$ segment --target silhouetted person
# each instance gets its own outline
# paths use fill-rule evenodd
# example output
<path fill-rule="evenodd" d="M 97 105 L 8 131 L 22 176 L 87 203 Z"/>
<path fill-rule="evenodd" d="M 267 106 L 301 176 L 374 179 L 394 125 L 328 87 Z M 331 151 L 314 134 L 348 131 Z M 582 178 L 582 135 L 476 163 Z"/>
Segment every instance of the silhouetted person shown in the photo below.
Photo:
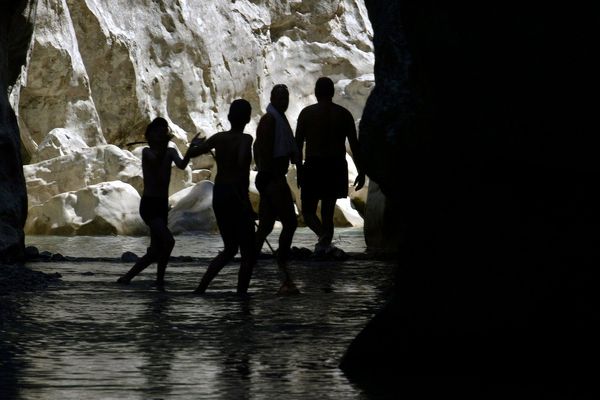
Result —
<path fill-rule="evenodd" d="M 144 189 L 140 204 L 140 215 L 150 229 L 151 243 L 145 255 L 139 259 L 127 273 L 118 279 L 119 283 L 128 283 L 138 274 L 151 264 L 157 261 L 157 271 L 156 284 L 159 289 L 164 289 L 164 275 L 170 255 L 175 243 L 174 239 L 168 227 L 168 191 L 170 180 L 172 162 L 180 169 L 185 169 L 189 161 L 189 149 L 183 160 L 176 149 L 168 146 L 171 137 L 167 121 L 159 117 L 153 120 L 146 129 L 145 136 L 149 146 L 142 150 L 142 167 L 144 183 Z"/>
<path fill-rule="evenodd" d="M 224 243 L 224 250 L 217 255 L 210 263 L 195 292 L 202 295 L 210 283 L 223 267 L 234 258 L 239 249 L 241 253 L 241 263 L 238 275 L 237 290 L 238 295 L 247 293 L 256 258 L 254 247 L 255 243 L 254 216 L 248 194 L 250 164 L 252 159 L 252 136 L 244 133 L 245 126 L 250 121 L 251 111 L 251 106 L 246 100 L 238 99 L 232 102 L 228 116 L 231 126 L 229 131 L 216 133 L 206 140 L 196 139 L 192 141 L 192 146 L 189 152 L 192 157 L 208 152 L 214 148 L 216 152 L 217 172 L 213 193 L 213 207 L 221 237 Z"/>
<path fill-rule="evenodd" d="M 350 112 L 343 107 L 332 102 L 334 87 L 332 80 L 326 77 L 322 77 L 317 80 L 315 87 L 315 95 L 318 102 L 303 109 L 298 117 L 296 133 L 296 141 L 301 158 L 305 142 L 306 144 L 304 163 L 300 170 L 299 181 L 301 188 L 302 213 L 306 224 L 318 237 L 318 242 L 314 251 L 318 253 L 326 252 L 330 248 L 334 230 L 333 217 L 337 198 L 345 198 L 348 194 L 348 169 L 346 159 L 346 138 L 349 143 L 355 163 L 359 172 L 354 184 L 357 191 L 364 186 L 365 175 L 361 170 L 359 148 L 354 120 Z M 316 216 L 317 206 L 321 200 L 321 220 Z"/>
<path fill-rule="evenodd" d="M 278 267 L 283 275 L 280 293 L 297 292 L 287 267 L 293 236 L 297 226 L 297 220 L 292 195 L 286 180 L 286 176 L 290 162 L 297 164 L 301 159 L 294 141 L 292 130 L 285 114 L 289 104 L 289 93 L 286 85 L 278 84 L 273 87 L 267 111 L 260 119 L 257 129 L 254 147 L 254 157 L 258 172 L 255 181 L 256 186 L 260 194 L 259 213 L 259 226 L 257 232 L 257 254 L 261 250 L 266 238 L 273 228 L 276 218 L 282 222 L 282 230 L 279 237 L 279 247 L 276 255 Z"/>

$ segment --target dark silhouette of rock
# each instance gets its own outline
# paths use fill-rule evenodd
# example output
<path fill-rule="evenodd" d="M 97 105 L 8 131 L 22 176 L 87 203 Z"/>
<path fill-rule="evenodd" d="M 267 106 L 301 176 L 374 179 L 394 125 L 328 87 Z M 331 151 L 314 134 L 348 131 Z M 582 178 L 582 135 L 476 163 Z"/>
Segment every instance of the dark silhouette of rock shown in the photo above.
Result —
<path fill-rule="evenodd" d="M 137 262 L 139 258 L 139 256 L 132 252 L 128 251 L 125 251 L 121 256 L 121 260 L 122 262 L 133 263 Z"/>
<path fill-rule="evenodd" d="M 37 247 L 33 246 L 26 246 L 24 250 L 25 259 L 28 260 L 32 260 L 37 259 L 40 255 L 39 249 Z"/>
<path fill-rule="evenodd" d="M 576 12 L 547 4 L 541 8 L 484 2 L 477 5 L 437 1 L 366 1 L 374 31 L 376 86 L 369 99 L 359 126 L 366 174 L 379 185 L 398 214 L 405 229 L 394 299 L 353 342 L 341 365 L 352 379 L 369 379 L 402 387 L 398 375 L 461 375 L 491 378 L 496 374 L 525 377 L 542 373 L 565 376 L 598 357 L 598 274 L 600 233 L 598 139 L 595 116 L 596 103 L 587 94 L 597 93 L 596 65 L 589 52 L 597 25 L 590 10 Z"/>
<path fill-rule="evenodd" d="M 16 80 L 25 61 L 33 29 L 31 22 L 35 2 L 22 0 L 21 1 L 1 2 L 0 7 L 0 262 L 10 262 L 21 261 L 24 256 L 24 234 L 23 229 L 27 215 L 27 195 L 22 166 L 20 138 L 16 117 L 8 101 L 8 89 Z"/>

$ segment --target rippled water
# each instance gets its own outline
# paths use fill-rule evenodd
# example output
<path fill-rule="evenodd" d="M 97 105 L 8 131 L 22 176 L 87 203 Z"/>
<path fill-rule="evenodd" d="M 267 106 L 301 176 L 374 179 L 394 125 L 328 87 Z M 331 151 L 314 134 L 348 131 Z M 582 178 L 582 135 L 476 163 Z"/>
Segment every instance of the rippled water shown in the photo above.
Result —
<path fill-rule="evenodd" d="M 129 268 L 129 264 L 100 262 L 78 263 L 36 263 L 29 266 L 35 269 L 63 274 L 62 282 L 41 293 L 24 293 L 1 297 L 0 352 L 4 398 L 47 399 L 359 399 L 368 398 L 344 376 L 337 366 L 347 346 L 383 302 L 391 279 L 392 265 L 377 261 L 350 261 L 333 263 L 295 262 L 292 269 L 302 294 L 290 297 L 275 296 L 278 280 L 274 261 L 262 260 L 256 268 L 247 300 L 234 295 L 237 264 L 226 267 L 210 286 L 206 296 L 198 297 L 191 294 L 208 263 L 174 263 L 167 269 L 167 293 L 159 293 L 151 286 L 155 270 L 151 267 L 128 287 L 114 283 L 115 279 Z M 75 256 L 119 256 L 122 251 L 143 252 L 148 238 L 64 238 L 38 237 L 27 240 L 45 250 Z M 217 235 L 179 237 L 175 255 L 205 256 L 217 252 L 221 242 Z M 364 243 L 358 230 L 341 230 L 338 246 L 350 252 L 364 249 Z M 308 232 L 300 230 L 294 245 L 306 245 L 314 239 Z"/>

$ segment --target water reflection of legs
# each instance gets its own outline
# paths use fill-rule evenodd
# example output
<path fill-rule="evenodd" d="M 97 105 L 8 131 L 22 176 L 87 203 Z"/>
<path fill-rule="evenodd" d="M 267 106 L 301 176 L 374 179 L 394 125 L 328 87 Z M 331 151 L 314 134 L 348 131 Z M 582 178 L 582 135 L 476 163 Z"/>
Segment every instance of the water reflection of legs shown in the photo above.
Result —
<path fill-rule="evenodd" d="M 166 398 L 171 394 L 172 384 L 170 377 L 175 350 L 173 346 L 178 342 L 177 338 L 172 337 L 173 328 L 169 316 L 169 309 L 171 300 L 168 294 L 157 294 L 152 297 L 145 311 L 140 317 L 141 318 L 140 325 L 144 327 L 140 335 L 139 344 L 139 349 L 145 360 L 144 364 L 141 368 L 142 373 L 146 379 L 146 384 L 143 391 L 149 393 L 154 398 Z"/>
<path fill-rule="evenodd" d="M 251 399 L 252 374 L 252 361 L 254 354 L 258 349 L 254 337 L 255 324 L 253 313 L 252 300 L 248 298 L 241 298 L 235 302 L 237 308 L 230 313 L 224 316 L 221 324 L 222 328 L 221 340 L 218 345 L 222 353 L 222 366 L 218 380 L 219 387 L 224 399 Z"/>

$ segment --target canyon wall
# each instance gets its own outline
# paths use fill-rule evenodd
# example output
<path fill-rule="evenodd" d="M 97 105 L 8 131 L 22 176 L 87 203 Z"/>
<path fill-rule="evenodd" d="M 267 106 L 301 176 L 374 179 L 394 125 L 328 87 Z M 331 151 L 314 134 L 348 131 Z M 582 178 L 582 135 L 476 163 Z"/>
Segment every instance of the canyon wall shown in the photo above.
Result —
<path fill-rule="evenodd" d="M 598 87 L 597 61 L 592 52 L 598 27 L 592 10 L 548 4 L 542 7 L 506 2 L 459 2 L 398 0 L 366 2 L 374 32 L 376 86 L 368 100 L 361 123 L 360 138 L 365 154 L 366 173 L 377 183 L 401 217 L 404 234 L 394 295 L 387 306 L 373 319 L 352 344 L 341 365 L 348 375 L 368 385 L 376 393 L 416 391 L 420 398 L 434 398 L 460 386 L 462 395 L 483 385 L 538 384 L 552 386 L 586 374 L 587 367 L 598 355 L 598 274 L 600 231 L 600 190 L 596 181 L 599 173 L 596 101 L 590 100 Z"/>
<path fill-rule="evenodd" d="M 372 32 L 364 4 L 357 0 L 307 1 L 239 0 L 235 1 L 65 0 L 40 0 L 38 4 L 35 31 L 26 69 L 12 88 L 11 98 L 20 127 L 30 205 L 37 208 L 27 225 L 29 233 L 78 232 L 80 226 L 90 226 L 96 215 L 75 214 L 71 219 L 57 218 L 64 212 L 54 208 L 64 203 L 51 197 L 75 193 L 91 185 L 118 180 L 130 185 L 139 193 L 141 189 L 139 149 L 128 147 L 127 143 L 143 140 L 144 127 L 157 115 L 168 119 L 174 135 L 174 145 L 184 152 L 191 137 L 199 132 L 206 136 L 228 128 L 227 113 L 232 99 L 243 97 L 252 104 L 252 120 L 246 131 L 253 133 L 258 119 L 267 107 L 272 85 L 285 82 L 290 89 L 290 107 L 287 114 L 293 126 L 300 109 L 316 101 L 313 95 L 314 83 L 319 76 L 330 76 L 336 83 L 336 101 L 350 109 L 357 121 L 373 84 Z M 170 195 L 198 183 L 194 176 L 208 176 L 199 170 L 215 170 L 211 157 L 194 159 L 187 171 L 175 173 Z M 356 211 L 346 206 L 346 224 L 355 220 Z M 352 198 L 365 197 L 359 193 Z"/>
<path fill-rule="evenodd" d="M 24 243 L 24 236 L 23 229 L 27 215 L 27 196 L 21 156 L 19 131 L 15 114 L 9 102 L 8 96 L 8 88 L 14 84 L 26 59 L 33 27 L 32 23 L 35 13 L 33 2 L 23 1 L 13 1 L 0 3 L 0 263 L 16 261 L 23 257 Z"/>

